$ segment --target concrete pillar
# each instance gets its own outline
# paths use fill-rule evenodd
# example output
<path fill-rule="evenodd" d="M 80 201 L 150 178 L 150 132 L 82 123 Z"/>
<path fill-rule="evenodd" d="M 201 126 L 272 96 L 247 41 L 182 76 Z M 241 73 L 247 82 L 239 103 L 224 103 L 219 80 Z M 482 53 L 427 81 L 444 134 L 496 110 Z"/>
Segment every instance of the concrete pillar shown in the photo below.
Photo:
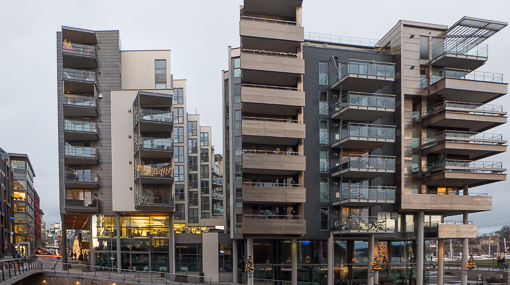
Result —
<path fill-rule="evenodd" d="M 461 285 L 467 285 L 468 276 L 467 264 L 469 256 L 468 246 L 469 246 L 467 238 L 463 238 L 465 239 L 462 239 L 462 257 L 461 278 Z M 468 213 L 467 211 L 463 213 L 463 222 L 464 224 L 468 224 Z M 467 189 L 466 185 L 464 189 L 466 195 Z"/>
<path fill-rule="evenodd" d="M 238 283 L 238 270 L 239 272 L 238 265 L 238 245 L 237 240 L 233 239 L 232 242 L 232 253 L 233 271 L 233 283 Z"/>
<path fill-rule="evenodd" d="M 245 261 L 250 257 L 252 257 L 253 260 L 253 237 L 248 237 L 247 240 L 247 246 L 246 250 L 247 254 L 247 257 Z M 247 284 L 249 285 L 253 285 L 253 273 L 248 274 L 247 272 Z"/>
<path fill-rule="evenodd" d="M 120 214 L 118 213 L 116 213 L 116 232 L 117 252 L 117 269 L 118 273 L 121 273 L 122 271 L 122 266 L 121 247 L 121 238 L 120 240 L 121 235 L 121 231 Z"/>
<path fill-rule="evenodd" d="M 444 239 L 438 239 L 437 249 L 438 253 L 438 261 L 437 280 L 437 285 L 444 285 Z"/>
<path fill-rule="evenodd" d="M 175 273 L 175 252 L 174 254 L 175 248 L 175 241 L 174 220 L 174 215 L 170 213 L 169 220 L 169 273 Z"/>
<path fill-rule="evenodd" d="M 379 241 L 380 240 L 376 239 L 374 241 L 374 258 L 377 257 L 379 257 L 379 262 L 381 265 L 382 267 L 382 260 L 379 256 Z M 379 280 L 379 271 L 375 271 L 374 274 L 374 284 L 378 284 Z"/>
<path fill-rule="evenodd" d="M 332 232 L 330 232 L 330 236 L 328 239 L 328 278 L 327 280 L 328 284 L 334 284 L 334 237 Z"/>
<path fill-rule="evenodd" d="M 291 241 L 291 262 L 292 270 L 291 277 L 292 283 L 293 285 L 297 285 L 298 280 L 297 267 L 297 240 L 296 238 L 292 238 Z"/>
<path fill-rule="evenodd" d="M 95 271 L 95 257 L 94 240 L 92 234 L 93 232 L 94 234 L 93 227 L 97 226 L 94 224 L 93 223 L 94 219 L 94 215 L 90 215 L 88 219 L 92 222 L 89 223 L 90 225 L 89 229 L 91 234 L 91 240 L 90 249 L 89 260 L 92 270 Z M 96 220 L 97 222 L 97 219 Z"/>
<path fill-rule="evenodd" d="M 65 215 L 61 215 L 61 222 L 62 240 L 62 253 L 61 251 L 62 259 L 62 263 L 67 263 L 67 229 L 65 221 Z M 65 270 L 67 269 L 65 265 L 64 265 L 63 269 Z"/>
<path fill-rule="evenodd" d="M 218 272 L 219 265 L 218 254 L 219 250 L 218 245 L 218 235 L 217 231 L 212 233 L 202 233 L 202 244 L 203 272 L 205 273 L 205 277 L 209 280 L 213 282 L 219 282 L 219 270 Z"/>
<path fill-rule="evenodd" d="M 416 285 L 421 285 L 423 284 L 424 272 L 424 268 L 423 270 L 424 264 L 424 214 L 423 210 L 418 212 L 417 223 L 417 249 L 416 260 L 417 264 Z"/>
<path fill-rule="evenodd" d="M 367 281 L 367 285 L 374 285 L 373 271 L 372 268 L 373 263 L 374 259 L 374 235 L 369 235 L 368 240 L 368 277 L 367 275 L 368 280 Z"/>

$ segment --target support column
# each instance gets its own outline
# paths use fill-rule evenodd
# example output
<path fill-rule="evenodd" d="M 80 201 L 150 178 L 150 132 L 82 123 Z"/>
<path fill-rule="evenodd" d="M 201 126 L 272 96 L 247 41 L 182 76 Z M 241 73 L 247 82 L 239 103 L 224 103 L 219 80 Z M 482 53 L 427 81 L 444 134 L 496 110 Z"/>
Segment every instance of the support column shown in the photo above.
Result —
<path fill-rule="evenodd" d="M 379 241 L 380 240 L 376 239 L 374 241 L 374 258 L 377 257 L 379 257 Z M 374 284 L 378 284 L 379 280 L 379 271 L 375 271 L 374 274 Z M 379 262 L 382 266 L 382 261 L 380 257 L 379 260 Z"/>
<path fill-rule="evenodd" d="M 438 260 L 437 279 L 437 285 L 444 285 L 444 239 L 438 239 L 437 249 L 438 253 Z"/>
<path fill-rule="evenodd" d="M 291 265 L 292 269 L 291 276 L 292 283 L 293 285 L 297 285 L 298 278 L 297 269 L 297 240 L 296 238 L 292 238 L 291 241 Z"/>
<path fill-rule="evenodd" d="M 89 267 L 93 270 L 91 271 L 95 271 L 95 258 L 94 239 L 93 232 L 93 227 L 95 227 L 94 221 L 97 221 L 97 217 L 95 220 L 94 217 L 95 217 L 92 213 L 89 217 L 89 219 L 91 222 L 89 223 L 90 225 L 89 229 L 91 234 L 90 238 L 91 238 L 90 248 L 89 261 L 91 266 Z"/>
<path fill-rule="evenodd" d="M 233 239 L 232 242 L 232 253 L 233 271 L 233 283 L 238 283 L 238 270 L 239 272 L 238 265 L 238 241 L 235 239 Z"/>
<path fill-rule="evenodd" d="M 368 240 L 368 264 L 367 285 L 374 285 L 374 279 L 372 267 L 374 259 L 374 235 L 369 235 Z"/>
<path fill-rule="evenodd" d="M 330 236 L 328 239 L 328 278 L 327 280 L 328 284 L 334 284 L 334 237 L 332 232 L 330 232 Z"/>
<path fill-rule="evenodd" d="M 174 215 L 170 213 L 169 220 L 169 273 L 175 273 L 175 252 L 174 254 L 175 248 L 175 240 L 174 219 Z"/>
<path fill-rule="evenodd" d="M 120 214 L 118 213 L 116 213 L 116 232 L 117 252 L 117 270 L 119 274 L 122 272 L 122 266 L 121 247 L 121 241 L 120 236 L 121 238 L 121 233 Z"/>
<path fill-rule="evenodd" d="M 67 230 L 65 220 L 65 214 L 61 215 L 61 222 L 62 240 L 62 244 L 61 242 L 62 248 L 62 253 L 61 251 L 62 259 L 62 263 L 67 263 Z M 65 264 L 63 267 L 64 271 L 65 270 L 67 269 Z"/>
<path fill-rule="evenodd" d="M 416 285 L 421 285 L 423 284 L 424 272 L 424 268 L 423 270 L 424 264 L 424 211 L 419 211 L 417 216 L 417 246 L 416 253 L 417 251 L 416 260 L 417 264 Z"/>
<path fill-rule="evenodd" d="M 469 256 L 468 247 L 469 246 L 467 238 L 463 238 L 465 239 L 462 239 L 462 257 L 461 278 L 461 285 L 467 285 L 468 275 L 467 264 Z M 463 213 L 463 222 L 464 224 L 468 224 L 468 213 L 467 211 Z M 467 192 L 467 188 L 465 185 L 464 190 L 465 195 Z"/>
<path fill-rule="evenodd" d="M 253 261 L 253 237 L 248 237 L 247 240 L 247 247 L 246 249 L 247 255 L 248 256 L 247 259 L 251 256 Z M 247 272 L 247 284 L 249 285 L 253 285 L 253 273 L 251 273 L 251 274 Z"/>

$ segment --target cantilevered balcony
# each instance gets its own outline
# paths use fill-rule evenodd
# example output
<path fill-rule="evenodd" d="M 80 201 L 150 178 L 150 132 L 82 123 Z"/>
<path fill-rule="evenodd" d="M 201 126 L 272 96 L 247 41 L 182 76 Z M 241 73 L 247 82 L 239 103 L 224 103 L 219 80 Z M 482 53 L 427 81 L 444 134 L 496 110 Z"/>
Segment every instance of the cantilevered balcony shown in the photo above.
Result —
<path fill-rule="evenodd" d="M 297 82 L 300 76 L 304 74 L 304 59 L 300 58 L 297 53 L 283 52 L 247 49 L 242 49 L 240 60 L 241 60 L 242 79 L 244 83 L 255 83 L 265 85 L 271 85 L 286 86 L 290 87 L 297 86 Z"/>
<path fill-rule="evenodd" d="M 301 108 L 305 106 L 305 92 L 295 87 L 289 87 L 269 85 L 241 84 L 241 96 L 242 110 L 248 113 L 289 116 L 295 116 Z"/>
<path fill-rule="evenodd" d="M 260 144 L 264 144 L 270 142 L 275 145 L 296 145 L 299 140 L 306 138 L 306 126 L 301 121 L 289 119 L 263 118 L 264 117 L 242 117 L 242 131 L 243 141 L 247 143 Z"/>
<path fill-rule="evenodd" d="M 219 186 L 223 185 L 223 178 L 213 177 L 212 180 L 212 184 L 215 186 Z"/>
<path fill-rule="evenodd" d="M 471 132 L 479 132 L 493 128 L 506 123 L 507 119 L 506 115 L 507 113 L 503 111 L 503 107 L 499 105 L 495 105 L 485 104 L 486 105 L 472 103 L 444 101 L 430 108 L 427 113 L 422 119 L 424 127 L 435 127 L 459 129 L 466 129 Z"/>
<path fill-rule="evenodd" d="M 139 181 L 143 184 L 172 184 L 174 180 L 173 173 L 173 167 L 168 163 L 155 163 L 157 164 L 152 164 L 138 165 L 135 170 L 135 181 Z"/>
<path fill-rule="evenodd" d="M 501 134 L 478 133 L 455 131 L 444 131 L 439 133 L 435 139 L 430 139 L 429 142 L 423 145 L 423 154 L 438 154 L 455 155 L 468 156 L 468 160 L 476 160 L 500 153 L 505 152 L 507 147 L 505 139 L 504 141 Z"/>
<path fill-rule="evenodd" d="M 74 120 L 64 120 L 64 140 L 69 141 L 97 141 L 99 138 L 99 129 L 96 123 L 86 121 Z"/>
<path fill-rule="evenodd" d="M 479 161 L 457 160 L 448 160 L 431 163 L 427 165 L 427 170 L 424 175 L 423 181 L 426 185 L 446 187 L 462 187 L 466 185 L 473 187 L 487 184 L 506 180 L 506 174 L 501 162 L 487 162 Z"/>
<path fill-rule="evenodd" d="M 388 186 L 370 186 L 351 185 L 342 187 L 339 191 L 335 192 L 333 199 L 333 205 L 340 205 L 349 207 L 354 206 L 368 207 L 372 206 L 376 206 L 382 204 L 390 204 L 395 202 L 395 192 L 396 187 Z"/>
<path fill-rule="evenodd" d="M 94 46 L 78 44 L 65 41 L 62 48 L 63 62 L 64 68 L 87 69 L 93 69 L 98 67 L 97 62 L 97 58 L 96 49 Z"/>
<path fill-rule="evenodd" d="M 350 216 L 336 220 L 331 220 L 330 230 L 333 231 L 333 234 L 378 234 L 393 233 L 395 232 L 396 220 L 393 218 L 365 217 L 354 216 Z"/>
<path fill-rule="evenodd" d="M 167 189 L 165 190 L 159 189 L 156 191 L 142 191 L 144 190 L 138 191 L 138 188 L 135 194 L 135 209 L 139 210 L 156 211 L 174 211 L 174 203 L 173 198 L 171 194 L 171 189 Z"/>
<path fill-rule="evenodd" d="M 437 66 L 474 70 L 483 65 L 487 61 L 488 55 L 488 45 L 484 44 L 478 44 L 460 43 L 452 41 L 442 41 L 431 48 L 431 65 Z"/>
<path fill-rule="evenodd" d="M 486 103 L 506 94 L 507 92 L 507 83 L 503 83 L 503 74 L 494 73 L 459 69 L 446 68 L 440 69 L 432 70 L 432 76 L 430 86 L 430 97 L 433 99 L 439 99 L 455 101 L 464 101 L 476 103 Z"/>
<path fill-rule="evenodd" d="M 345 156 L 341 158 L 341 161 L 333 163 L 331 172 L 333 177 L 338 177 L 342 176 L 348 178 L 371 179 L 386 174 L 391 174 L 395 172 L 395 156 L 365 155 L 362 156 Z"/>
<path fill-rule="evenodd" d="M 64 153 L 65 165 L 99 165 L 99 152 L 96 148 L 86 147 L 80 147 L 71 145 L 66 143 Z"/>
<path fill-rule="evenodd" d="M 359 120 L 372 122 L 395 111 L 395 95 L 372 93 L 348 92 L 342 95 L 341 99 L 334 103 L 331 109 L 331 119 L 341 119 L 352 121 L 359 121 Z"/>
<path fill-rule="evenodd" d="M 140 151 L 140 158 L 172 158 L 174 150 L 173 147 L 173 139 L 169 138 L 158 138 L 144 137 L 140 137 L 136 143 L 136 147 L 135 154 Z"/>
<path fill-rule="evenodd" d="M 88 96 L 76 94 L 64 94 L 63 106 L 64 112 L 64 116 L 90 117 L 98 117 L 97 102 L 97 98 L 93 95 Z"/>
<path fill-rule="evenodd" d="M 339 68 L 330 73 L 330 79 L 331 89 L 337 90 L 341 88 L 344 91 L 374 92 L 393 82 L 395 78 L 395 63 L 358 60 L 350 60 L 344 63 L 339 63 Z"/>
<path fill-rule="evenodd" d="M 64 68 L 62 74 L 62 78 L 64 81 L 64 91 L 67 95 L 67 93 L 94 93 L 96 89 L 97 80 L 96 73 L 93 71 Z"/>
<path fill-rule="evenodd" d="M 100 178 L 97 173 L 93 173 L 89 171 L 77 170 L 69 170 L 65 172 L 65 187 L 68 189 L 96 189 L 100 188 Z"/>
<path fill-rule="evenodd" d="M 280 151 L 276 150 L 274 151 L 252 150 L 243 150 L 242 157 L 242 164 L 243 172 L 257 174 L 272 174 L 293 175 L 298 172 L 306 170 L 306 158 L 301 152 L 285 151 Z"/>
<path fill-rule="evenodd" d="M 158 109 L 152 108 L 140 108 L 134 115 L 134 126 L 139 125 L 141 132 L 171 132 L 173 129 L 173 117 L 169 107 L 165 110 Z"/>
<path fill-rule="evenodd" d="M 99 200 L 94 200 L 94 199 L 90 197 L 85 197 L 87 198 L 79 199 L 66 199 L 65 202 L 65 211 L 69 213 L 99 213 L 100 211 L 99 204 L 100 204 Z"/>
<path fill-rule="evenodd" d="M 383 146 L 395 142 L 395 126 L 370 124 L 364 124 L 348 123 L 342 127 L 342 129 L 332 133 L 331 138 L 331 143 L 333 148 L 355 149 L 368 150 L 372 150 Z"/>
<path fill-rule="evenodd" d="M 306 234 L 306 221 L 302 219 L 300 215 L 243 215 L 243 234 L 266 235 L 302 235 Z"/>
<path fill-rule="evenodd" d="M 486 193 L 469 193 L 469 195 L 456 195 L 448 194 L 450 195 L 430 194 L 408 194 L 402 195 L 402 202 L 400 206 L 401 210 L 411 210 L 415 211 L 419 210 L 423 210 L 427 212 L 439 212 L 447 216 L 449 216 L 461 214 L 466 211 L 470 213 L 485 211 L 492 211 L 492 198 Z"/>
<path fill-rule="evenodd" d="M 250 203 L 306 203 L 306 189 L 299 184 L 276 183 L 266 182 L 245 182 L 243 185 L 243 202 Z"/>
<path fill-rule="evenodd" d="M 304 28 L 300 26 L 300 24 L 294 21 L 287 21 L 265 18 L 241 16 L 240 27 L 240 35 L 242 38 L 242 47 L 246 49 L 272 50 L 285 51 L 295 51 L 299 48 L 300 43 L 304 41 Z"/>

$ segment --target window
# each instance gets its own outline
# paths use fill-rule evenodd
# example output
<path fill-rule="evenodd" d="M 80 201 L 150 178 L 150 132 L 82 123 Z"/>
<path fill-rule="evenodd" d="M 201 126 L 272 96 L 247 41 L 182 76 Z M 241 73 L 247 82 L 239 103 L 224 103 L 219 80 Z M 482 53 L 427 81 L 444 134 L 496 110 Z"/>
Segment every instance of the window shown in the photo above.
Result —
<path fill-rule="evenodd" d="M 240 100 L 241 96 L 241 85 L 239 84 L 235 84 L 234 87 L 234 103 L 240 103 L 241 99 Z"/>
<path fill-rule="evenodd" d="M 328 109 L 329 108 L 328 101 L 328 96 L 326 91 L 321 91 L 319 95 L 319 114 L 322 115 L 327 115 L 329 114 Z"/>
<path fill-rule="evenodd" d="M 175 207 L 174 219 L 177 220 L 184 220 L 185 218 L 185 205 L 183 204 L 176 204 Z"/>
<path fill-rule="evenodd" d="M 233 271 L 232 258 L 232 244 L 219 244 L 219 272 L 231 272 Z M 233 242 L 238 242 L 234 240 Z"/>
<path fill-rule="evenodd" d="M 201 162 L 209 162 L 209 153 L 208 149 L 201 149 Z"/>
<path fill-rule="evenodd" d="M 209 197 L 201 197 L 201 210 L 209 210 L 210 206 L 209 205 Z"/>
<path fill-rule="evenodd" d="M 183 182 L 184 180 L 184 166 L 182 165 L 176 165 L 178 166 L 174 166 L 174 180 L 177 182 Z"/>
<path fill-rule="evenodd" d="M 198 174 L 189 174 L 188 177 L 189 178 L 188 180 L 189 188 L 197 189 L 198 187 Z"/>
<path fill-rule="evenodd" d="M 234 114 L 234 121 L 235 119 L 234 129 L 239 130 L 237 129 L 241 129 L 241 111 L 235 111 Z"/>
<path fill-rule="evenodd" d="M 184 143 L 184 127 L 174 127 L 174 143 Z"/>
<path fill-rule="evenodd" d="M 319 128 L 320 144 L 329 144 L 329 140 L 328 125 L 328 121 L 326 120 L 321 120 L 319 123 Z"/>
<path fill-rule="evenodd" d="M 178 201 L 184 201 L 185 199 L 185 193 L 184 184 L 175 184 L 175 200 Z"/>
<path fill-rule="evenodd" d="M 202 180 L 201 183 L 201 193 L 202 195 L 206 194 L 205 195 L 209 194 L 209 181 L 207 180 Z"/>
<path fill-rule="evenodd" d="M 412 155 L 412 174 L 414 175 L 418 174 L 420 169 L 419 162 L 419 155 Z"/>
<path fill-rule="evenodd" d="M 236 77 L 240 77 L 241 75 L 240 62 L 240 58 L 234 58 L 232 59 L 233 63 L 233 76 Z"/>
<path fill-rule="evenodd" d="M 329 230 L 329 213 L 328 208 L 321 208 L 320 211 L 321 211 L 320 216 L 320 222 L 321 226 L 320 229 L 321 231 L 325 231 Z"/>
<path fill-rule="evenodd" d="M 198 191 L 189 191 L 189 197 L 188 202 L 189 206 L 198 206 Z"/>
<path fill-rule="evenodd" d="M 178 147 L 174 147 L 174 161 L 175 163 L 184 162 L 184 147 L 182 146 L 176 146 Z"/>
<path fill-rule="evenodd" d="M 157 59 L 159 60 L 155 60 L 155 73 L 158 74 L 166 74 L 166 60 Z"/>
<path fill-rule="evenodd" d="M 202 179 L 209 178 L 209 165 L 202 165 L 200 166 L 201 170 L 201 177 Z"/>
<path fill-rule="evenodd" d="M 174 99 L 174 104 L 183 104 L 183 88 L 175 88 L 174 91 L 174 95 L 173 93 Z"/>
<path fill-rule="evenodd" d="M 188 153 L 197 153 L 198 149 L 197 151 L 197 139 L 188 139 Z"/>
<path fill-rule="evenodd" d="M 201 132 L 200 135 L 200 146 L 209 146 L 209 133 L 205 132 Z"/>
<path fill-rule="evenodd" d="M 321 173 L 325 173 L 329 172 L 328 152 L 328 151 L 329 150 L 320 150 L 320 171 Z"/>
<path fill-rule="evenodd" d="M 175 243 L 175 260 L 176 262 L 175 267 L 176 271 L 183 271 L 202 272 L 202 244 L 181 244 Z M 198 215 L 197 217 L 197 223 L 198 221 Z"/>
<path fill-rule="evenodd" d="M 157 59 L 159 60 L 155 60 L 155 89 L 165 89 L 167 88 L 166 73 L 166 60 L 165 60 Z"/>
<path fill-rule="evenodd" d="M 166 89 L 166 83 L 156 83 L 155 85 L 155 89 Z"/>
<path fill-rule="evenodd" d="M 320 179 L 320 202 L 329 202 L 329 183 L 328 179 Z"/>
<path fill-rule="evenodd" d="M 189 156 L 188 159 L 188 171 L 198 171 L 198 157 L 194 156 Z"/>
<path fill-rule="evenodd" d="M 226 106 L 229 106 L 229 79 L 225 79 L 224 84 L 224 90 L 225 102 Z M 226 108 L 226 113 L 228 113 L 228 108 Z"/>
<path fill-rule="evenodd" d="M 198 209 L 194 208 L 190 208 L 189 211 L 189 215 L 188 222 L 191 223 L 198 223 Z M 198 201 L 197 204 L 198 206 Z"/>
<path fill-rule="evenodd" d="M 319 62 L 319 85 L 328 85 L 328 62 Z"/>
<path fill-rule="evenodd" d="M 180 107 L 174 107 L 174 124 L 183 124 L 184 122 L 184 108 Z"/>
<path fill-rule="evenodd" d="M 412 194 L 419 194 L 419 183 L 413 182 L 412 185 Z"/>
<path fill-rule="evenodd" d="M 188 136 L 197 136 L 197 122 L 195 121 L 189 121 L 188 124 Z"/>
<path fill-rule="evenodd" d="M 426 36 L 421 36 L 420 39 L 420 59 L 428 59 L 429 57 L 429 38 Z"/>

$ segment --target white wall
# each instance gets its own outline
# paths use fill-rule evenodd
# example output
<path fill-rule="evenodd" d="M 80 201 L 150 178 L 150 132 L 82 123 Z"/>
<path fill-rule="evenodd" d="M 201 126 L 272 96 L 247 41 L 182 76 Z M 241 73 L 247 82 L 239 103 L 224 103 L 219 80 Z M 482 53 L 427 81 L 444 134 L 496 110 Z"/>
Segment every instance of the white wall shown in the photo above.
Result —
<path fill-rule="evenodd" d="M 203 270 L 206 283 L 209 279 L 213 282 L 219 282 L 219 260 L 218 256 L 219 252 L 218 243 L 218 233 L 203 233 L 202 236 L 203 240 L 202 244 L 203 248 Z"/>

